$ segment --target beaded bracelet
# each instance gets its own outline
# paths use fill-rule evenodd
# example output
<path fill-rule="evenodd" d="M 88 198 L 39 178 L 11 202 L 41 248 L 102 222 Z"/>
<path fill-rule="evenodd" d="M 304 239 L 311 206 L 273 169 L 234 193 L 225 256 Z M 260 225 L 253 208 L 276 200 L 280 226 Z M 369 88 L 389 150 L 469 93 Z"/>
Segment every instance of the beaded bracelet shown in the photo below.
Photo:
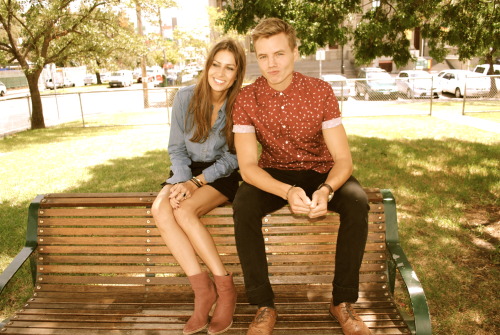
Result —
<path fill-rule="evenodd" d="M 190 181 L 194 183 L 198 188 L 202 187 L 203 185 L 201 181 L 195 177 L 191 178 Z"/>

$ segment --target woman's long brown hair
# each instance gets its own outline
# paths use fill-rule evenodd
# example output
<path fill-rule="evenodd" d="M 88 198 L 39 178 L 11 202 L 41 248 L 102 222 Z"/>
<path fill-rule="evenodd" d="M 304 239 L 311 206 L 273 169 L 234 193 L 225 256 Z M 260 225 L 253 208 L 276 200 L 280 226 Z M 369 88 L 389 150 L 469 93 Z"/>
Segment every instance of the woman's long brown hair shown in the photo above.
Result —
<path fill-rule="evenodd" d="M 194 133 L 190 141 L 202 143 L 208 138 L 211 128 L 212 101 L 211 100 L 211 88 L 208 81 L 208 71 L 212 64 L 217 53 L 222 50 L 226 50 L 232 53 L 235 59 L 236 65 L 236 78 L 234 83 L 228 90 L 226 98 L 226 123 L 224 129 L 220 131 L 223 132 L 230 151 L 234 153 L 234 136 L 232 130 L 233 123 L 232 120 L 232 108 L 243 83 L 246 67 L 246 58 L 244 50 L 238 42 L 232 39 L 226 39 L 217 43 L 210 51 L 203 70 L 194 90 L 194 94 L 190 102 L 188 112 L 192 114 L 192 118 L 186 118 L 186 120 L 191 119 L 191 123 L 187 128 L 191 129 L 195 127 Z"/>

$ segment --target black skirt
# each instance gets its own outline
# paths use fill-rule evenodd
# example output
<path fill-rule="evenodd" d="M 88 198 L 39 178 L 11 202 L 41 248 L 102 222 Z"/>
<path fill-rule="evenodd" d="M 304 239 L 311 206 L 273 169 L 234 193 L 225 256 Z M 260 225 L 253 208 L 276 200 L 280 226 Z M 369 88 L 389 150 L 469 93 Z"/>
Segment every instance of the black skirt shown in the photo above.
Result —
<path fill-rule="evenodd" d="M 233 201 L 240 182 L 242 179 L 238 171 L 234 170 L 229 176 L 220 178 L 212 182 L 207 184 L 214 188 L 227 197 L 229 201 Z M 195 176 L 202 174 L 203 170 L 210 166 L 214 164 L 214 162 L 192 162 L 191 167 L 192 175 Z M 170 170 L 170 177 L 173 177 L 173 172 Z M 167 184 L 166 182 L 161 184 L 163 186 Z"/>

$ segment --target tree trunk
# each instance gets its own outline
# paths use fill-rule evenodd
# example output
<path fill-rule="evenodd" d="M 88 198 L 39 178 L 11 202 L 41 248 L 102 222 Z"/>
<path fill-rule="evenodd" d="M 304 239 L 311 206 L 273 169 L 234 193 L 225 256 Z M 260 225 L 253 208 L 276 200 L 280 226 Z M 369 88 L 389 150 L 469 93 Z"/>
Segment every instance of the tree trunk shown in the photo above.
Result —
<path fill-rule="evenodd" d="M 489 64 L 489 68 L 487 74 L 487 75 L 491 76 L 494 75 L 494 70 L 493 66 L 494 62 L 493 61 L 493 51 L 489 51 L 491 52 L 486 55 L 486 63 Z M 498 89 L 496 85 L 496 77 L 490 77 L 490 96 L 492 97 L 496 95 L 498 91 Z"/>
<path fill-rule="evenodd" d="M 43 108 L 40 93 L 38 86 L 38 81 L 42 70 L 36 70 L 26 75 L 26 76 L 30 92 L 32 106 L 31 125 L 31 129 L 41 129 L 45 128 L 45 125 L 43 113 Z"/>

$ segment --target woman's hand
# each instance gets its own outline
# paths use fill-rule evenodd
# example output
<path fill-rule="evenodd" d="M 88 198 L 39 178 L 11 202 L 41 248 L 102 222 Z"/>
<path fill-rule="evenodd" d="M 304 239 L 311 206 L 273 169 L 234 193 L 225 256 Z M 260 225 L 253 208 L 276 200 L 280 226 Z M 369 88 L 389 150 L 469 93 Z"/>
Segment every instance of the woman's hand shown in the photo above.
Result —
<path fill-rule="evenodd" d="M 176 209 L 180 207 L 180 203 L 186 199 L 190 198 L 195 191 L 197 190 L 197 186 L 189 180 L 188 181 L 181 183 L 176 184 L 171 187 L 170 191 L 169 200 L 170 198 L 170 203 L 173 209 Z"/>

